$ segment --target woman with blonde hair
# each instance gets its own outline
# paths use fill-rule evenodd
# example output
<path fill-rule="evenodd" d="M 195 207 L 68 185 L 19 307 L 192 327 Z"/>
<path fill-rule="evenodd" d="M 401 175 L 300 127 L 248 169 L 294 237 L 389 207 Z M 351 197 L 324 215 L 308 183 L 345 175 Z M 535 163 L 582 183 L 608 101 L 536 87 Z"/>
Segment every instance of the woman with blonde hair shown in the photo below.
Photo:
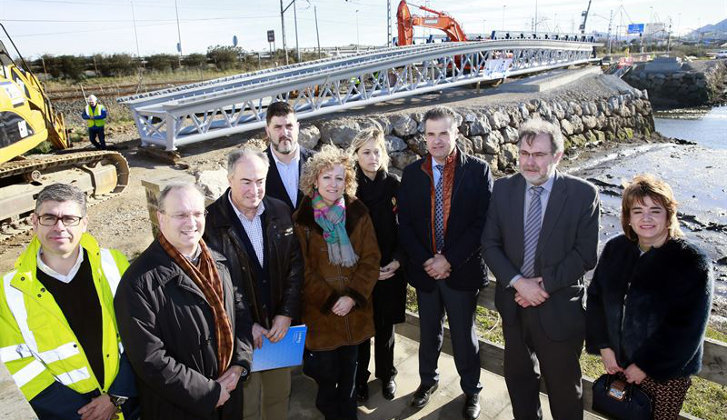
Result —
<path fill-rule="evenodd" d="M 379 275 L 372 296 L 375 333 L 374 340 L 375 377 L 382 381 L 382 393 L 385 399 L 391 400 L 395 397 L 396 385 L 395 378 L 397 371 L 394 365 L 394 348 L 395 342 L 394 325 L 405 321 L 406 282 L 400 271 L 398 240 L 398 233 L 396 197 L 400 183 L 399 178 L 388 172 L 389 157 L 387 153 L 384 134 L 379 128 L 373 128 L 362 131 L 354 138 L 349 150 L 357 164 L 356 176 L 358 185 L 356 195 L 368 208 L 374 227 L 381 255 Z M 369 393 L 367 381 L 371 373 L 368 369 L 371 353 L 371 341 L 367 340 L 360 344 L 356 385 L 356 397 L 361 402 L 368 400 Z"/>
<path fill-rule="evenodd" d="M 302 298 L 302 320 L 308 327 L 304 357 L 304 372 L 318 383 L 316 406 L 328 420 L 345 420 L 358 418 L 354 393 L 358 351 L 358 345 L 372 337 L 374 333 L 371 293 L 379 275 L 380 255 L 372 222 L 365 205 L 354 196 L 357 187 L 353 162 L 347 153 L 333 146 L 325 146 L 306 163 L 300 184 L 301 189 L 306 195 L 299 208 L 293 215 L 294 227 L 301 244 L 305 270 Z"/>
<path fill-rule="evenodd" d="M 684 238 L 677 217 L 677 203 L 671 188 L 667 183 L 650 175 L 638 175 L 623 191 L 621 221 L 624 233 L 612 239 L 605 245 L 587 292 L 586 348 L 589 353 L 600 355 L 607 374 L 620 376 L 630 383 L 638 384 L 653 400 L 653 419 L 677 419 L 691 381 L 690 375 L 696 374 L 701 367 L 704 335 L 709 315 L 713 290 L 713 274 L 710 260 L 698 247 Z"/>

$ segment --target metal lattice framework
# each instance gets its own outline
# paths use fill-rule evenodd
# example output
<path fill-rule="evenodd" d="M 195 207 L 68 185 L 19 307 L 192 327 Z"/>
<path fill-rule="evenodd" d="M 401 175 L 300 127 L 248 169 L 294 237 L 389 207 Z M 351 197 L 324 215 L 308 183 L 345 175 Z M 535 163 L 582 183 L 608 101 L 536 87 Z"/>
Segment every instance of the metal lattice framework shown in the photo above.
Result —
<path fill-rule="evenodd" d="M 264 127 L 266 106 L 273 101 L 289 101 L 294 108 L 299 119 L 317 116 L 335 111 L 482 81 L 494 80 L 592 61 L 594 43 L 568 41 L 532 39 L 429 44 L 384 49 L 349 57 L 328 59 L 248 73 L 119 99 L 132 109 L 143 146 L 156 146 L 171 150 L 183 145 Z"/>

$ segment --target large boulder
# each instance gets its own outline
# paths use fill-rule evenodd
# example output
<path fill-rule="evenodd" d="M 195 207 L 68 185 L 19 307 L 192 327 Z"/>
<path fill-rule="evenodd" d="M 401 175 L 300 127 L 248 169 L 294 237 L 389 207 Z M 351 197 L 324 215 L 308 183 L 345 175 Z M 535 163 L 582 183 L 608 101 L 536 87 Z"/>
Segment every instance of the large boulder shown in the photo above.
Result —
<path fill-rule="evenodd" d="M 427 146 L 426 141 L 423 135 L 418 134 L 415 136 L 411 137 L 406 140 L 406 142 L 411 150 L 415 153 L 419 155 L 423 155 L 427 154 Z"/>
<path fill-rule="evenodd" d="M 406 142 L 400 138 L 392 135 L 387 135 L 385 136 L 387 152 L 389 153 L 403 151 L 408 149 L 408 146 Z"/>
<path fill-rule="evenodd" d="M 500 110 L 494 110 L 488 114 L 489 123 L 492 128 L 498 130 L 505 127 L 509 125 L 510 121 L 508 115 L 504 112 Z"/>
<path fill-rule="evenodd" d="M 417 133 L 417 129 L 418 125 L 417 121 L 411 117 L 407 115 L 402 115 L 392 121 L 392 132 L 396 135 L 400 137 L 406 137 L 411 136 Z"/>
<path fill-rule="evenodd" d="M 227 170 L 221 167 L 215 170 L 206 170 L 195 173 L 196 183 L 207 198 L 216 199 L 222 195 L 229 186 L 229 182 L 227 178 Z"/>
<path fill-rule="evenodd" d="M 308 149 L 315 149 L 318 143 L 321 138 L 321 133 L 317 126 L 313 125 L 309 125 L 300 129 L 298 139 L 300 145 Z"/>
<path fill-rule="evenodd" d="M 391 166 L 399 169 L 403 169 L 407 166 L 415 161 L 421 157 L 409 150 L 397 152 L 392 152 L 390 155 Z"/>
<path fill-rule="evenodd" d="M 348 119 L 338 119 L 331 121 L 325 121 L 320 124 L 321 141 L 327 144 L 333 144 L 343 149 L 347 149 L 353 139 L 361 130 L 360 124 L 356 121 Z"/>

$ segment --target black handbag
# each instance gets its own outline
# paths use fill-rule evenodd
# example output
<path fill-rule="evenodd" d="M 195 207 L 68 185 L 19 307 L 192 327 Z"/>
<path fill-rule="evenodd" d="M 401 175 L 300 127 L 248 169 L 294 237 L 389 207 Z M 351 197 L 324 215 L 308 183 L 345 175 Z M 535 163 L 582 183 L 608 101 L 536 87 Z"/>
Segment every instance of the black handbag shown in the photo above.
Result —
<path fill-rule="evenodd" d="M 653 403 L 651 397 L 644 392 L 642 388 L 635 384 L 630 384 L 615 375 L 604 374 L 595 381 L 592 386 L 593 396 L 593 410 L 599 413 L 606 415 L 608 418 L 620 420 L 651 420 L 653 411 Z"/>

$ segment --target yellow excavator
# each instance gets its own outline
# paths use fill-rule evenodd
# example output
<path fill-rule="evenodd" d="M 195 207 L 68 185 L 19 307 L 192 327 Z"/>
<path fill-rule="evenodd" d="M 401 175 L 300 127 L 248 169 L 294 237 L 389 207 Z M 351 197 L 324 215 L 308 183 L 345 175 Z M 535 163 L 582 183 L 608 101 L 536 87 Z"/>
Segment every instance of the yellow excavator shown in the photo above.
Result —
<path fill-rule="evenodd" d="M 40 82 L 22 57 L 2 24 L 0 24 L 18 57 L 18 63 L 11 57 L 4 44 L 0 41 L 0 159 L 0 241 L 30 228 L 29 217 L 34 209 L 36 196 L 44 186 L 57 182 L 72 183 L 85 192 L 91 201 L 122 192 L 128 183 L 129 169 L 127 161 L 120 153 L 109 151 L 84 151 L 71 149 L 63 115 L 55 111 Z M 51 155 L 25 154 L 48 140 L 56 151 Z"/>

